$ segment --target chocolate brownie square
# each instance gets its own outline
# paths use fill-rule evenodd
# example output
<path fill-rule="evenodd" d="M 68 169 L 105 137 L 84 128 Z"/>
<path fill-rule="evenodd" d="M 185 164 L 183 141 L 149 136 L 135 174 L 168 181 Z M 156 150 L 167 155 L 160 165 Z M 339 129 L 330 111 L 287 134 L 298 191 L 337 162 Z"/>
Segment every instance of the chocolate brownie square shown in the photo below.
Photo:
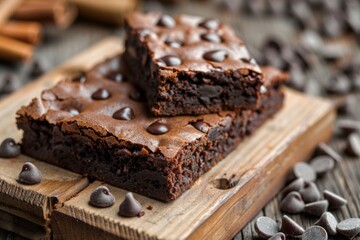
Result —
<path fill-rule="evenodd" d="M 144 14 L 135 11 L 126 17 L 126 26 L 127 36 L 125 57 L 134 74 L 133 82 L 145 92 L 151 112 L 156 116 L 196 115 L 219 112 L 225 110 L 230 110 L 238 112 L 244 109 L 254 110 L 259 106 L 260 98 L 260 88 L 263 83 L 261 69 L 256 62 L 250 55 L 242 39 L 237 36 L 231 27 L 215 19 L 205 19 L 201 17 L 182 15 L 175 18 L 157 13 L 150 13 Z"/>

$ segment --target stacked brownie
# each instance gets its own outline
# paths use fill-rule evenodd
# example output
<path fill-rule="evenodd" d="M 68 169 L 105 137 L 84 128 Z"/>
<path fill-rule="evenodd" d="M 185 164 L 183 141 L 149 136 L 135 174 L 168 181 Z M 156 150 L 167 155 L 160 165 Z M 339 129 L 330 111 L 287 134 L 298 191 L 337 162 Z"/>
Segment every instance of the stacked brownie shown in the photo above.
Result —
<path fill-rule="evenodd" d="M 18 111 L 17 125 L 24 133 L 22 144 L 23 152 L 33 157 L 71 170 L 131 191 L 164 201 L 174 200 L 193 185 L 195 181 L 229 153 L 247 136 L 251 134 L 280 109 L 283 103 L 284 95 L 280 87 L 287 81 L 287 74 L 269 67 L 260 68 L 250 56 L 243 43 L 228 26 L 215 20 L 206 20 L 198 17 L 182 16 L 175 19 L 156 13 L 143 14 L 135 13 L 128 16 L 127 21 L 128 36 L 125 55 L 106 60 L 84 75 L 71 79 L 64 80 Z"/>

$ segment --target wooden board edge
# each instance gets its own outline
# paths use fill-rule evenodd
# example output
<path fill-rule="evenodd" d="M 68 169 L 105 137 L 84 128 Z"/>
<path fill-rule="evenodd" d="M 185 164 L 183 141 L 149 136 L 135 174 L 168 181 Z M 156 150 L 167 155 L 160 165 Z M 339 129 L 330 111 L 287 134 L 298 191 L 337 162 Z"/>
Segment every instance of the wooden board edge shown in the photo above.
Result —
<path fill-rule="evenodd" d="M 329 101 L 324 101 L 325 114 L 312 126 L 310 130 L 297 141 L 288 146 L 279 156 L 283 161 L 292 163 L 288 167 L 283 170 L 282 175 L 270 178 L 267 173 L 254 174 L 258 175 L 245 184 L 245 194 L 238 192 L 225 203 L 199 227 L 185 239 L 229 239 L 233 237 L 275 196 L 284 185 L 287 179 L 289 171 L 294 164 L 298 162 L 307 159 L 315 149 L 316 145 L 308 145 L 305 139 L 312 139 L 314 143 L 326 142 L 332 138 L 333 123 L 336 117 L 336 112 L 332 105 Z M 264 183 L 262 187 L 262 195 L 260 196 L 258 188 L 252 188 L 257 181 Z M 252 202 L 247 202 L 242 199 L 246 195 L 252 195 L 252 198 L 259 200 Z M 267 182 L 273 182 L 273 187 L 269 184 L 264 184 Z M 296 145 L 300 141 L 302 145 Z M 277 166 L 273 166 L 272 170 Z M 312 131 L 316 129 L 319 131 Z"/>

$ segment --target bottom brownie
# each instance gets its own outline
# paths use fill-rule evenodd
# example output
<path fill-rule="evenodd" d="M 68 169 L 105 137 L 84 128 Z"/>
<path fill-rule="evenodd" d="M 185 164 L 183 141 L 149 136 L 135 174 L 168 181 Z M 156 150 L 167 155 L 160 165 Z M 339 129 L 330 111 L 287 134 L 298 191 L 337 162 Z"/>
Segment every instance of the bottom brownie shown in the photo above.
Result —
<path fill-rule="evenodd" d="M 226 112 L 197 116 L 184 116 L 164 118 L 152 117 L 140 93 L 130 84 L 126 82 L 116 81 L 99 76 L 98 68 L 87 74 L 86 78 L 62 81 L 52 89 L 43 92 L 41 98 L 36 98 L 27 106 L 18 111 L 17 126 L 24 131 L 22 143 L 22 149 L 24 153 L 40 160 L 45 161 L 131 191 L 164 201 L 170 201 L 175 199 L 192 186 L 195 181 L 236 147 L 240 141 L 250 134 L 281 108 L 284 97 L 280 87 L 284 80 L 284 75 L 280 75 L 280 81 L 270 81 L 262 97 L 262 105 L 257 111 L 243 111 L 240 115 L 233 112 Z M 125 79 L 106 67 L 103 63 L 101 74 L 108 72 L 116 79 Z M 108 66 L 117 66 L 113 62 L 119 61 L 120 57 L 107 62 Z"/>

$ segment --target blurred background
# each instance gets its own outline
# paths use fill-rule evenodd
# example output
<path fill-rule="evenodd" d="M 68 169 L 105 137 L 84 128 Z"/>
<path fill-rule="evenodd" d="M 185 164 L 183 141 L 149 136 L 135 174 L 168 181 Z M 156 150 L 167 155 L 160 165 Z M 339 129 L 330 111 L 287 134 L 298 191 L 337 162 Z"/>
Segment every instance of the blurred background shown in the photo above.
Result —
<path fill-rule="evenodd" d="M 171 15 L 184 14 L 199 15 L 208 18 L 217 18 L 231 25 L 245 42 L 254 58 L 262 65 L 272 65 L 289 72 L 291 77 L 289 86 L 310 95 L 326 97 L 334 101 L 341 119 L 360 120 L 360 110 L 356 103 L 360 101 L 360 56 L 359 52 L 360 36 L 360 0 L 199 0 L 195 1 L 185 0 L 162 1 L 148 0 L 53 0 L 0 0 L 0 99 L 24 85 L 32 81 L 103 38 L 112 35 L 123 36 L 122 16 L 132 10 L 149 11 L 160 11 Z M 259 214 L 270 215 L 277 219 L 281 218 L 276 199 Z M 256 234 L 251 223 L 234 238 L 239 239 L 252 239 Z M 0 229 L 0 239 L 6 238 L 11 239 L 18 237 Z M 343 148 L 343 140 L 335 139 L 333 145 L 336 149 Z M 353 205 L 359 211 L 359 199 L 355 199 Z M 340 212 L 340 216 L 353 215 L 349 212 Z M 348 169 L 360 169 L 357 164 Z M 305 225 L 308 220 L 297 219 Z M 358 216 L 360 212 L 353 213 Z"/>

